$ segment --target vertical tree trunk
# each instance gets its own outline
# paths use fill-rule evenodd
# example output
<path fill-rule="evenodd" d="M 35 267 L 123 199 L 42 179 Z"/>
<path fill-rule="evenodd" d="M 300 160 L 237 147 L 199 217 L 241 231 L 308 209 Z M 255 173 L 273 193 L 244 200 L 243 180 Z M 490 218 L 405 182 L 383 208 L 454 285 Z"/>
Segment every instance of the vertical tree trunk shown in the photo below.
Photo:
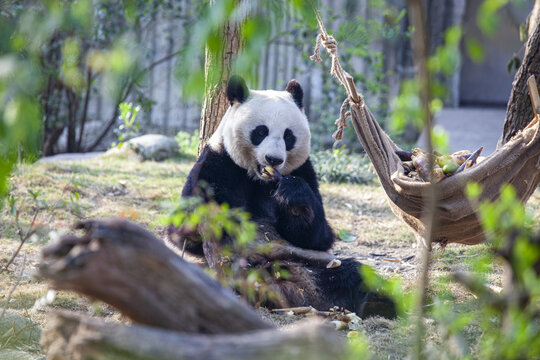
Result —
<path fill-rule="evenodd" d="M 81 118 L 79 129 L 79 135 L 77 143 L 77 150 L 75 151 L 82 152 L 82 144 L 85 126 L 88 114 L 88 110 L 89 100 L 91 96 L 92 90 L 92 84 L 93 76 L 91 70 L 87 67 L 87 77 L 86 79 L 87 85 L 85 93 L 84 103 Z"/>
<path fill-rule="evenodd" d="M 66 91 L 68 102 L 68 113 L 67 136 L 67 153 L 76 152 L 76 119 L 78 111 L 78 96 L 70 88 Z"/>
<path fill-rule="evenodd" d="M 531 37 L 538 24 L 540 21 L 540 0 L 536 0 L 532 11 L 531 12 L 529 16 L 528 23 L 528 30 L 527 30 L 529 39 Z"/>
<path fill-rule="evenodd" d="M 524 57 L 521 65 L 514 78 L 513 87 L 508 103 L 506 117 L 502 136 L 499 142 L 499 146 L 503 145 L 511 139 L 515 134 L 526 126 L 530 122 L 534 115 L 528 91 L 527 80 L 531 75 L 535 75 L 536 77 L 540 76 L 540 58 L 538 55 L 540 52 L 540 27 L 536 25 L 536 28 L 529 38 L 527 44 Z"/>
<path fill-rule="evenodd" d="M 213 54 L 207 47 L 205 57 L 205 95 L 202 108 L 200 124 L 199 146 L 198 153 L 200 154 L 207 141 L 216 130 L 229 105 L 226 95 L 226 83 L 231 74 L 234 60 L 240 49 L 241 43 L 238 35 L 239 29 L 239 24 L 229 22 L 224 25 L 221 38 L 223 42 L 222 51 L 218 54 Z"/>

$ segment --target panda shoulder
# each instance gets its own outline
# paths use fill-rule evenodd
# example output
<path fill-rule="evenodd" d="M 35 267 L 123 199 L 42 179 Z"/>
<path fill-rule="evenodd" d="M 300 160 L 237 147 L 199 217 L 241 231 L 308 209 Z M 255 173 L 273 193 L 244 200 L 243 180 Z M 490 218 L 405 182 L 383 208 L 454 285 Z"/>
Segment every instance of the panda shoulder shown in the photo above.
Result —
<path fill-rule="evenodd" d="M 317 177 L 312 163 L 309 157 L 308 157 L 304 163 L 298 168 L 291 173 L 291 175 L 300 177 L 307 181 L 310 185 L 314 184 L 312 185 L 318 186 Z"/>

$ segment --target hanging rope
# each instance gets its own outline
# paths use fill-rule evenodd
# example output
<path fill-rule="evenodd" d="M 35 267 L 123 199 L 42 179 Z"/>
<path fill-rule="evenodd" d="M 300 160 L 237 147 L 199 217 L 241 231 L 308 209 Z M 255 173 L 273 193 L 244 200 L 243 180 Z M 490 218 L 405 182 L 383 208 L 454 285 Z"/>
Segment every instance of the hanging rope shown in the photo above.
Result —
<path fill-rule="evenodd" d="M 343 69 L 340 63 L 338 53 L 338 44 L 334 37 L 328 34 L 322 21 L 319 11 L 314 8 L 315 13 L 319 27 L 321 31 L 317 37 L 314 52 L 310 59 L 316 62 L 321 62 L 322 60 L 320 56 L 321 45 L 325 47 L 332 60 L 330 74 L 336 77 L 345 88 L 349 96 L 343 103 L 340 112 L 340 116 L 335 122 L 337 129 L 332 136 L 337 140 L 342 140 L 344 129 L 348 126 L 347 119 L 350 115 L 350 111 L 346 111 L 350 101 L 363 105 L 364 103 L 363 97 L 357 92 L 352 76 Z"/>
<path fill-rule="evenodd" d="M 343 136 L 344 129 L 348 126 L 347 119 L 351 114 L 351 113 L 352 112 L 348 111 L 349 103 L 349 98 L 348 98 L 343 101 L 340 111 L 340 116 L 335 122 L 336 127 L 337 125 L 337 129 L 332 135 L 335 140 L 341 140 Z"/>

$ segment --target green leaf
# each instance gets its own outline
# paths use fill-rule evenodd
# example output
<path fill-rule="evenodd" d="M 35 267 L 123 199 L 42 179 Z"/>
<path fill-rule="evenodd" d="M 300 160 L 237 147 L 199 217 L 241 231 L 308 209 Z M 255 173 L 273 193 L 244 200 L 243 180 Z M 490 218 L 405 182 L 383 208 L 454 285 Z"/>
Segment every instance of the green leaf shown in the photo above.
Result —
<path fill-rule="evenodd" d="M 480 43 L 476 38 L 474 38 L 470 37 L 466 39 L 465 44 L 466 49 L 467 53 L 472 61 L 476 63 L 482 63 L 484 60 L 485 56 L 485 52 L 483 47 Z"/>
<path fill-rule="evenodd" d="M 519 58 L 514 54 L 507 64 L 507 68 L 508 74 L 512 74 L 516 71 L 517 71 L 521 64 L 521 59 Z"/>
<path fill-rule="evenodd" d="M 353 242 L 356 240 L 356 236 L 349 232 L 348 230 L 343 229 L 338 231 L 338 236 L 340 239 L 341 240 L 345 242 Z"/>

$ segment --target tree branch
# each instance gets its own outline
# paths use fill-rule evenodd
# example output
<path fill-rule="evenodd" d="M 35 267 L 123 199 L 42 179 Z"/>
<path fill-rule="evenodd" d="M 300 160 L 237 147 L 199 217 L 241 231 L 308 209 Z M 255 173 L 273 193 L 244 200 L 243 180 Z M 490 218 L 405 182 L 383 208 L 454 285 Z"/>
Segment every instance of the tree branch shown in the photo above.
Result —
<path fill-rule="evenodd" d="M 131 91 L 133 86 L 135 83 L 135 79 L 132 79 L 129 83 L 124 93 L 119 100 L 115 103 L 113 114 L 106 124 L 105 127 L 100 134 L 94 141 L 85 151 L 89 152 L 94 150 L 101 142 L 110 130 L 115 123 L 118 117 L 119 113 L 119 105 L 125 101 Z"/>
<path fill-rule="evenodd" d="M 152 63 L 136 74 L 130 80 L 128 84 L 125 92 L 118 102 L 117 100 L 115 105 L 115 109 L 112 117 L 108 121 L 105 126 L 104 130 L 98 136 L 94 141 L 85 151 L 92 151 L 100 144 L 103 139 L 108 133 L 116 121 L 119 113 L 118 108 L 121 103 L 126 100 L 130 93 L 137 79 L 145 73 L 151 70 L 157 66 L 173 58 L 182 52 L 182 50 L 178 50 Z M 81 140 L 81 136 L 80 134 L 79 143 Z"/>

